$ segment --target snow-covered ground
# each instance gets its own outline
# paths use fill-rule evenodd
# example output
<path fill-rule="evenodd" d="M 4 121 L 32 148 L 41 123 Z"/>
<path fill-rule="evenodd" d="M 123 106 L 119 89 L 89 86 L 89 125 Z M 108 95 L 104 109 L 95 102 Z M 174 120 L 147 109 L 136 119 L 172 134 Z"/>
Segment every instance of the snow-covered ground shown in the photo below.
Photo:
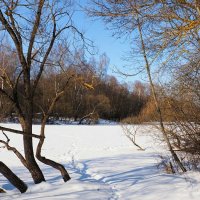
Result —
<path fill-rule="evenodd" d="M 0 186 L 6 190 L 7 194 L 0 194 L 0 200 L 26 200 L 30 199 L 39 200 L 67 200 L 130 200 L 180 200 L 195 200 L 199 199 L 200 193 L 200 174 L 197 172 L 190 172 L 180 175 L 167 174 L 157 167 L 159 160 L 158 153 L 164 153 L 163 147 L 155 143 L 149 135 L 159 131 L 150 126 L 141 126 L 138 130 L 137 142 L 147 150 L 143 151 L 138 151 L 123 133 L 122 129 L 119 125 L 91 126 L 57 125 L 48 125 L 46 128 L 46 138 L 43 150 L 45 156 L 62 163 L 68 170 L 73 179 L 66 183 L 63 182 L 59 172 L 46 165 L 40 164 L 47 181 L 38 185 L 34 185 L 30 175 L 13 154 L 5 149 L 0 148 L 0 160 L 5 162 L 16 174 L 28 184 L 29 188 L 25 194 L 22 194 L 16 189 L 0 174 Z M 14 145 L 22 152 L 22 136 L 9 133 L 11 141 L 10 145 Z M 20 126 L 16 124 L 0 124 L 3 126 L 20 129 Z M 39 133 L 39 125 L 34 125 L 34 133 Z M 34 138 L 34 144 L 37 144 L 38 140 Z"/>

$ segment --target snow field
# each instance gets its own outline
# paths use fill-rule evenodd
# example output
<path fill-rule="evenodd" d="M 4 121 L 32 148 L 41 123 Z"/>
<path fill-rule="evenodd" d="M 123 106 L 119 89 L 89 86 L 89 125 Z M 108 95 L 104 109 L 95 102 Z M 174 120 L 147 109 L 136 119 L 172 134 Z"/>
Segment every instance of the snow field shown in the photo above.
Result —
<path fill-rule="evenodd" d="M 183 175 L 175 175 L 167 174 L 163 171 L 157 168 L 158 160 L 158 154 L 165 151 L 162 146 L 153 141 L 151 135 L 160 132 L 151 126 L 144 125 L 139 128 L 136 140 L 140 145 L 146 149 L 145 151 L 138 151 L 123 133 L 121 126 L 117 125 L 96 126 L 52 125 L 47 125 L 46 130 L 46 138 L 42 154 L 65 165 L 72 178 L 69 182 L 64 183 L 58 171 L 48 166 L 39 163 L 45 175 L 47 182 L 38 185 L 34 185 L 29 173 L 21 164 L 12 152 L 9 152 L 5 149 L 0 148 L 0 159 L 4 162 L 22 179 L 28 184 L 29 188 L 25 194 L 20 194 L 5 178 L 0 175 L 0 186 L 4 188 L 7 192 L 6 194 L 0 194 L 0 199 L 5 200 L 25 200 L 29 199 L 40 200 L 53 200 L 55 199 L 64 200 L 68 199 L 73 200 L 159 200 L 191 200 L 195 200 L 199 199 L 200 193 L 200 176 L 198 172 L 189 172 Z M 11 141 L 10 145 L 17 147 L 23 154 L 22 137 L 14 134 L 9 134 Z M 0 124 L 12 128 L 21 128 L 16 124 Z M 34 133 L 39 133 L 39 125 L 33 125 Z M 34 138 L 34 146 L 39 141 Z"/>

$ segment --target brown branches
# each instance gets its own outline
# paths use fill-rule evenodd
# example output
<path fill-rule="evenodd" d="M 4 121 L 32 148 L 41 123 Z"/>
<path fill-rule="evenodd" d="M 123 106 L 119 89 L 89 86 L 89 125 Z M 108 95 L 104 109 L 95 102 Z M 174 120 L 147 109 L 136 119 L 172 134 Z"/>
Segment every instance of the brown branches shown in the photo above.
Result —
<path fill-rule="evenodd" d="M 0 139 L 0 143 L 4 144 L 7 149 L 8 150 L 14 152 L 12 153 L 16 153 L 15 154 L 26 168 L 27 168 L 27 164 L 25 159 L 21 153 L 14 147 L 11 147 L 9 144 L 10 140 L 7 135 L 6 135 L 4 131 L 2 131 L 3 135 L 6 137 L 7 141 L 1 140 Z"/>
<path fill-rule="evenodd" d="M 26 135 L 28 137 L 39 138 L 43 137 L 35 134 L 25 134 L 27 133 L 19 130 L 17 130 L 13 129 L 0 126 L 0 130 L 5 131 L 12 133 L 23 135 Z"/>
<path fill-rule="evenodd" d="M 15 31 L 15 26 L 14 28 L 10 26 L 10 25 L 3 14 L 1 10 L 0 11 L 0 20 L 2 24 L 5 28 L 6 30 L 10 35 L 12 39 L 15 44 L 15 46 L 17 50 L 19 59 L 23 67 L 26 65 L 26 61 L 23 53 L 21 39 L 15 32 L 14 29 Z"/>
<path fill-rule="evenodd" d="M 7 141 L 1 141 L 7 148 L 15 153 L 19 157 L 22 162 L 26 163 L 27 168 L 31 174 L 35 183 L 39 183 L 45 180 L 43 174 L 35 160 L 33 145 L 33 138 L 37 138 L 40 139 L 36 156 L 42 161 L 60 170 L 65 181 L 69 180 L 70 178 L 63 166 L 41 156 L 41 149 L 45 139 L 44 130 L 46 122 L 53 110 L 56 103 L 63 95 L 70 79 L 68 75 L 64 82 L 62 79 L 63 88 L 55 91 L 56 94 L 49 98 L 50 106 L 47 105 L 47 110 L 43 109 L 46 105 L 42 108 L 44 114 L 41 127 L 41 136 L 32 133 L 33 119 L 35 112 L 35 99 L 37 98 L 36 93 L 39 92 L 39 83 L 42 78 L 45 71 L 45 67 L 49 66 L 53 66 L 56 62 L 57 57 L 52 59 L 50 57 L 55 45 L 59 45 L 61 41 L 66 41 L 65 39 L 72 38 L 68 34 L 64 35 L 65 30 L 69 30 L 76 34 L 84 41 L 83 35 L 73 24 L 70 12 L 73 13 L 71 2 L 67 0 L 65 6 L 63 1 L 51 1 L 39 0 L 35 3 L 27 1 L 26 4 L 15 1 L 2 1 L 0 12 L 0 22 L 6 35 L 11 41 L 11 45 L 15 52 L 17 62 L 13 64 L 10 68 L 15 69 L 8 72 L 7 66 L 3 66 L 6 70 L 4 76 L 7 75 L 6 80 L 6 84 L 4 88 L 0 88 L 0 94 L 13 105 L 12 106 L 20 122 L 23 131 L 16 130 L 0 126 L 0 130 L 23 135 L 24 155 L 25 153 L 24 159 L 15 148 L 9 146 L 9 140 L 7 137 Z"/>
<path fill-rule="evenodd" d="M 139 127 L 138 125 L 133 125 L 129 124 L 131 125 L 122 125 L 122 128 L 124 133 L 127 137 L 135 146 L 139 148 L 139 150 L 145 151 L 144 150 L 146 149 L 142 148 L 138 143 L 137 145 L 136 138 L 136 134 L 138 133 Z"/>
<path fill-rule="evenodd" d="M 42 122 L 41 127 L 41 131 L 40 135 L 41 137 L 39 142 L 37 146 L 36 152 L 36 156 L 38 160 L 45 164 L 50 166 L 60 171 L 61 174 L 63 178 L 64 182 L 66 182 L 70 180 L 71 179 L 67 171 L 62 164 L 56 162 L 52 160 L 48 159 L 45 157 L 41 155 L 42 147 L 44 142 L 45 134 L 45 128 L 46 122 L 50 115 L 56 103 L 62 96 L 63 95 L 66 88 L 67 87 L 70 80 L 70 79 L 74 77 L 74 75 L 73 75 L 69 77 L 65 84 L 63 88 L 60 92 L 56 93 L 56 95 L 53 99 L 49 107 L 47 112 L 46 113 L 43 111 L 44 116 Z"/>
<path fill-rule="evenodd" d="M 27 58 L 27 63 L 30 68 L 31 63 L 32 51 L 35 39 L 40 23 L 40 21 L 42 13 L 42 9 L 45 1 L 44 0 L 40 0 L 38 4 L 38 8 L 34 24 L 33 29 L 31 33 L 29 45 L 28 49 Z"/>

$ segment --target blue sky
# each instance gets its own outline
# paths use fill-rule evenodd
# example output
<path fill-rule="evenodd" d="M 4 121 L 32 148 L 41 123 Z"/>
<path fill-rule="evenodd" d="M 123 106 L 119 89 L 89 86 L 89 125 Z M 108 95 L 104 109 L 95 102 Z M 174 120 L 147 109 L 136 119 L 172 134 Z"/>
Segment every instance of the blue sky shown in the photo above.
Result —
<path fill-rule="evenodd" d="M 134 80 L 136 80 L 140 78 L 140 77 L 130 77 L 125 79 L 125 77 L 121 77 L 118 73 L 115 73 L 116 69 L 114 68 L 122 69 L 123 67 L 124 66 L 128 64 L 124 59 L 126 54 L 130 51 L 130 46 L 128 41 L 124 39 L 116 39 L 116 38 L 112 36 L 112 31 L 106 30 L 106 27 L 104 23 L 100 20 L 95 20 L 91 18 L 89 18 L 79 7 L 75 14 L 74 15 L 74 20 L 76 25 L 77 23 L 80 29 L 80 30 L 84 31 L 86 37 L 93 41 L 95 46 L 99 49 L 98 50 L 99 55 L 106 53 L 110 60 L 110 64 L 109 66 L 108 73 L 113 75 L 117 77 L 119 81 L 129 81 L 134 82 Z M 86 0 L 82 0 L 82 1 L 78 0 L 81 5 L 85 5 Z"/>

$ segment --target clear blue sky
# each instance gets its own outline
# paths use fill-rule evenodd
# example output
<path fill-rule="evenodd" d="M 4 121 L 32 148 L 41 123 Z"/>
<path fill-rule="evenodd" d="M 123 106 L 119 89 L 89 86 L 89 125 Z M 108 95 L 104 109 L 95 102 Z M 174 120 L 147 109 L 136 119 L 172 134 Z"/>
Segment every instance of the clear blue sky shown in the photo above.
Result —
<path fill-rule="evenodd" d="M 90 18 L 82 11 L 80 7 L 77 7 L 77 10 L 74 15 L 74 22 L 79 26 L 80 30 L 84 31 L 86 37 L 93 41 L 95 46 L 97 47 L 99 51 L 99 55 L 103 54 L 105 52 L 108 57 L 109 57 L 110 61 L 109 70 L 108 68 L 108 73 L 113 75 L 117 77 L 119 81 L 129 81 L 133 82 L 136 80 L 140 79 L 140 76 L 134 77 L 130 77 L 125 79 L 125 77 L 121 77 L 119 74 L 114 72 L 115 68 L 122 69 L 127 63 L 124 59 L 126 54 L 130 51 L 130 47 L 129 42 L 124 39 L 116 39 L 116 38 L 112 36 L 112 32 L 108 30 L 106 30 L 105 24 L 100 20 L 95 20 L 91 18 Z M 84 6 L 85 5 L 87 0 L 78 0 L 77 2 Z M 133 72 L 130 73 L 134 73 L 134 70 Z"/>

